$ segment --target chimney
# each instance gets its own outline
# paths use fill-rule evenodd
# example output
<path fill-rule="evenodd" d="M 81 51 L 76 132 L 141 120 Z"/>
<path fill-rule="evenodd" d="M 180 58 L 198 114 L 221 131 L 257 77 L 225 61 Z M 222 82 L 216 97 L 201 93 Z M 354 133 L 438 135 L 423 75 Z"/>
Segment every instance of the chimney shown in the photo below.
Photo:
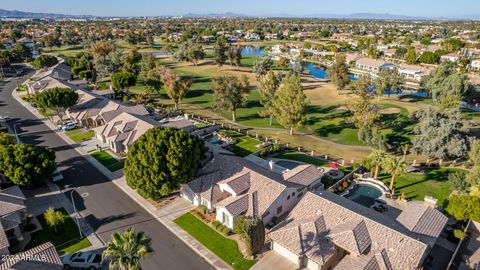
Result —
<path fill-rule="evenodd" d="M 268 163 L 269 165 L 269 169 L 273 171 L 274 163 L 273 159 L 272 161 L 271 159 Z"/>
<path fill-rule="evenodd" d="M 257 195 L 258 197 L 257 191 L 254 191 L 251 196 L 252 204 L 252 217 L 258 217 L 258 200 Z"/>
<path fill-rule="evenodd" d="M 439 200 L 435 198 L 430 196 L 425 196 L 424 199 L 424 204 L 430 207 L 435 208 L 436 208 L 436 205 L 438 201 Z"/>

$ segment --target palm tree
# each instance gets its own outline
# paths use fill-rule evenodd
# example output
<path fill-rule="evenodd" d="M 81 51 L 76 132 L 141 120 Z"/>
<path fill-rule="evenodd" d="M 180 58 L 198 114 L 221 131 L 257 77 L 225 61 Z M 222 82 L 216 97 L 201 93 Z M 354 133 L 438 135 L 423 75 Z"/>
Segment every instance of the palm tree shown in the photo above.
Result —
<path fill-rule="evenodd" d="M 404 159 L 397 157 L 392 157 L 387 160 L 386 165 L 386 171 L 391 174 L 391 179 L 389 188 L 391 193 L 393 191 L 395 179 L 395 176 L 403 174 L 407 172 L 407 165 Z"/>
<path fill-rule="evenodd" d="M 375 169 L 374 174 L 374 179 L 377 179 L 380 172 L 381 167 L 385 166 L 385 163 L 387 159 L 388 155 L 384 150 L 375 150 L 370 154 L 369 159 L 373 167 L 374 165 Z"/>
<path fill-rule="evenodd" d="M 151 247 L 151 239 L 142 232 L 136 233 L 134 229 L 130 227 L 123 233 L 114 233 L 110 242 L 108 242 L 102 257 L 110 260 L 109 267 L 110 269 L 133 270 L 141 270 L 140 261 L 154 251 Z"/>

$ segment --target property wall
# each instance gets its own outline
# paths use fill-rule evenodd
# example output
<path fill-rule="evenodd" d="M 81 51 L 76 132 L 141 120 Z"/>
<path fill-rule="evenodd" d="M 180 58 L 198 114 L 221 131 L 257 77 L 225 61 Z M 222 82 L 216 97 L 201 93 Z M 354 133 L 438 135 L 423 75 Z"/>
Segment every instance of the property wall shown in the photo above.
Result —
<path fill-rule="evenodd" d="M 287 259 L 296 265 L 300 267 L 299 264 L 299 257 L 295 254 L 278 243 L 277 242 L 273 242 L 273 250 Z"/>

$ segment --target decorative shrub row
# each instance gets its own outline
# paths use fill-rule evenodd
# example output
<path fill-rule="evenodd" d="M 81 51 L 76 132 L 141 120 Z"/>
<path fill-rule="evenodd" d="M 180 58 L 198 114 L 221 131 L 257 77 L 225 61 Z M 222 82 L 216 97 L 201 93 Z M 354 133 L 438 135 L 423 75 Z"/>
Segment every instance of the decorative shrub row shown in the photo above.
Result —
<path fill-rule="evenodd" d="M 225 236 L 228 236 L 231 232 L 231 230 L 227 227 L 222 224 L 217 220 L 216 220 L 212 222 L 212 225 L 215 229 L 216 230 Z"/>

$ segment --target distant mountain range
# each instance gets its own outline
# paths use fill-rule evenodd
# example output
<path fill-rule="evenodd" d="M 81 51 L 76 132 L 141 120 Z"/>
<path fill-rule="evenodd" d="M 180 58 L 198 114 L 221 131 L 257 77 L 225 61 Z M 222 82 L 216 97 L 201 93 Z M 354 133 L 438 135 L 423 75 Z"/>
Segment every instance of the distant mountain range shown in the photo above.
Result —
<path fill-rule="evenodd" d="M 206 14 L 188 13 L 181 17 L 196 18 L 237 18 L 260 17 L 272 17 L 295 18 L 314 18 L 337 19 L 357 19 L 380 20 L 462 20 L 460 19 L 469 20 L 480 20 L 480 14 L 472 14 L 459 16 L 439 17 L 434 17 L 410 16 L 385 13 L 364 13 L 342 14 L 306 14 L 302 15 L 288 14 L 275 14 L 253 15 L 248 15 L 229 12 L 223 13 L 210 13 Z M 0 9 L 0 17 L 17 18 L 87 18 L 100 17 L 102 16 L 82 15 L 72 15 L 49 13 L 26 12 L 24 11 Z M 165 15 L 157 16 L 158 17 L 170 17 Z M 115 16 L 107 16 L 111 18 Z"/>
<path fill-rule="evenodd" d="M 63 14 L 47 13 L 27 12 L 15 10 L 10 10 L 0 9 L 0 17 L 15 18 L 30 18 L 34 19 L 43 18 L 84 18 L 93 17 L 95 16 L 87 15 L 67 15 Z"/>

